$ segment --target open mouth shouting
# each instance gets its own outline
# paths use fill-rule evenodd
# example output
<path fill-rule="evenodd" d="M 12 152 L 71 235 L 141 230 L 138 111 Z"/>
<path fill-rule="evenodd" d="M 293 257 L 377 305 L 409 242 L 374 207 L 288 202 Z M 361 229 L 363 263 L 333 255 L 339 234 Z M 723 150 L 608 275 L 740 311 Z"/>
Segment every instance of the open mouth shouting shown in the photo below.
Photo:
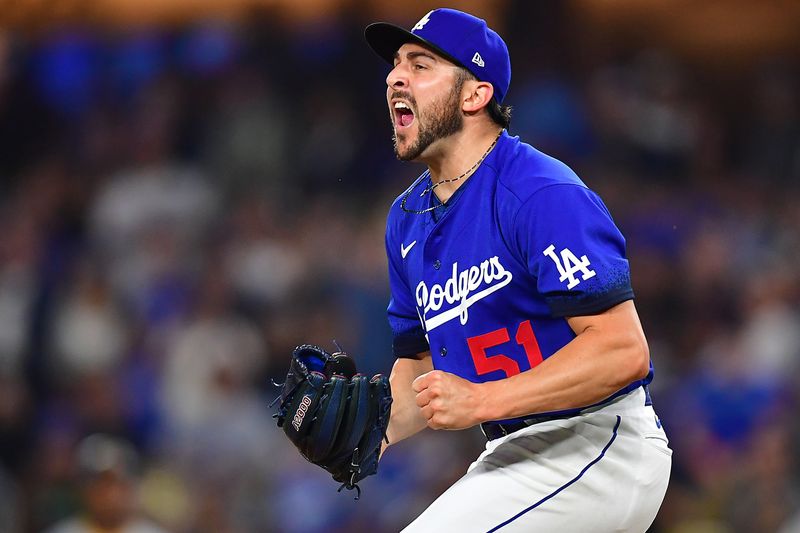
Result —
<path fill-rule="evenodd" d="M 400 131 L 411 126 L 415 119 L 414 113 L 411 107 L 406 101 L 393 101 L 392 107 L 393 117 L 393 121 L 396 131 Z"/>

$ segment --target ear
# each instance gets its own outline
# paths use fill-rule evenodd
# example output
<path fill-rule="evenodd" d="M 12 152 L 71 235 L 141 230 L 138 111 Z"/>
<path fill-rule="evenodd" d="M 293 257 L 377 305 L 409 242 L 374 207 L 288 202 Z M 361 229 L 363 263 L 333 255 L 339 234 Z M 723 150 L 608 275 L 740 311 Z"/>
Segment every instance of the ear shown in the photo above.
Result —
<path fill-rule="evenodd" d="M 493 87 L 491 83 L 477 80 L 468 80 L 464 85 L 462 95 L 462 108 L 463 112 L 470 114 L 476 113 L 488 105 L 493 96 Z"/>

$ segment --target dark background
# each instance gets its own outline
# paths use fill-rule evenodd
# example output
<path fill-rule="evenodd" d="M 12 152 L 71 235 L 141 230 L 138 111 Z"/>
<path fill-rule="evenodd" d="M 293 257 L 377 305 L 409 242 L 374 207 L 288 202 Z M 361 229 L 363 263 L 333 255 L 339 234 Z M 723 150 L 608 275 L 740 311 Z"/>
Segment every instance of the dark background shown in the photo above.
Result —
<path fill-rule="evenodd" d="M 175 532 L 398 531 L 462 474 L 484 445 L 479 432 L 426 432 L 390 451 L 356 503 L 322 471 L 303 462 L 271 420 L 272 378 L 280 380 L 294 344 L 341 342 L 365 372 L 389 372 L 392 362 L 385 312 L 388 296 L 382 229 L 389 204 L 422 169 L 393 160 L 384 94 L 386 67 L 362 42 L 363 25 L 379 18 L 410 26 L 435 4 L 427 1 L 399 7 L 384 1 L 65 1 L 0 2 L 0 121 L 0 531 L 39 531 L 80 509 L 75 444 L 95 431 L 129 440 L 141 456 L 138 504 L 145 515 Z M 514 73 L 507 101 L 514 109 L 511 132 L 568 163 L 604 199 L 627 239 L 636 299 L 657 371 L 652 394 L 675 451 L 670 489 L 652 532 L 800 532 L 798 389 L 800 376 L 800 5 L 793 2 L 577 1 L 450 2 L 484 17 L 508 40 Z"/>

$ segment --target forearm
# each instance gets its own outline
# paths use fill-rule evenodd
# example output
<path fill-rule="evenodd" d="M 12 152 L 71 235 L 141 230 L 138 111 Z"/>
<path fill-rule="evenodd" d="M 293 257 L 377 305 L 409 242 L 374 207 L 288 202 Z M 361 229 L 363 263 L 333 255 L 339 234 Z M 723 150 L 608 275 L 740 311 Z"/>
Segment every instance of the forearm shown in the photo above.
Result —
<path fill-rule="evenodd" d="M 387 431 L 387 438 L 390 444 L 394 444 L 417 433 L 426 427 L 426 421 L 422 415 L 415 401 L 415 394 L 412 388 L 412 382 L 420 375 L 433 370 L 430 353 L 426 352 L 421 360 L 407 359 L 398 359 L 394 365 L 390 377 L 390 381 L 393 399 L 390 420 Z"/>
<path fill-rule="evenodd" d="M 479 417 L 484 420 L 496 420 L 581 407 L 594 404 L 608 397 L 633 381 L 645 377 L 649 367 L 649 351 L 631 301 L 627 302 L 610 311 L 609 321 L 600 327 L 591 326 L 577 332 L 576 338 L 535 368 L 507 379 L 482 384 L 485 409 Z"/>

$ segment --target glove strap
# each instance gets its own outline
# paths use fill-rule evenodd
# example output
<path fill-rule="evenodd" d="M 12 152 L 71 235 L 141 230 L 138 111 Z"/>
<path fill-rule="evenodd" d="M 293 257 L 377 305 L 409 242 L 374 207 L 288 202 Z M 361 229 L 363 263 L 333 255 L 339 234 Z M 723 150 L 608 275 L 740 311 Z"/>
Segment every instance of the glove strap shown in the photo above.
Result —
<path fill-rule="evenodd" d="M 337 492 L 341 492 L 343 488 L 350 490 L 355 489 L 357 493 L 353 500 L 360 500 L 361 490 L 354 478 L 361 472 L 358 455 L 359 451 L 358 446 L 354 450 L 351 460 L 350 471 L 351 471 L 350 480 L 341 484 Z"/>

